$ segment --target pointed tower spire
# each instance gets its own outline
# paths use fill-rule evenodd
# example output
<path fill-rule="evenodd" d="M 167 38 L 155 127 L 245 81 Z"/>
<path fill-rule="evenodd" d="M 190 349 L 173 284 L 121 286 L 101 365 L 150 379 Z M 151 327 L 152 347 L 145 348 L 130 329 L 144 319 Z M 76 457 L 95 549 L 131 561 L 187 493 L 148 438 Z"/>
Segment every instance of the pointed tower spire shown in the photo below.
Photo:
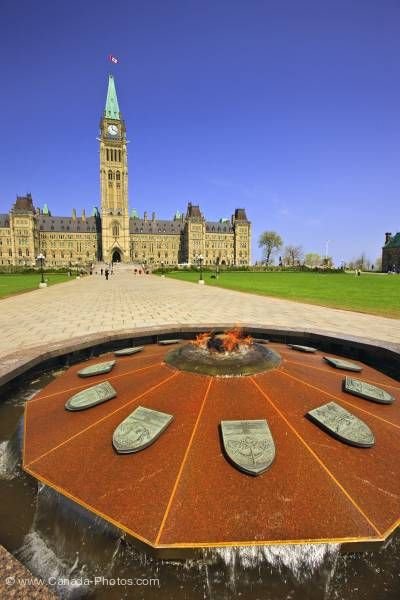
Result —
<path fill-rule="evenodd" d="M 114 78 L 112 74 L 109 75 L 108 86 L 106 104 L 104 114 L 104 116 L 113 119 L 120 119 L 120 114 L 118 102 L 114 80 Z"/>

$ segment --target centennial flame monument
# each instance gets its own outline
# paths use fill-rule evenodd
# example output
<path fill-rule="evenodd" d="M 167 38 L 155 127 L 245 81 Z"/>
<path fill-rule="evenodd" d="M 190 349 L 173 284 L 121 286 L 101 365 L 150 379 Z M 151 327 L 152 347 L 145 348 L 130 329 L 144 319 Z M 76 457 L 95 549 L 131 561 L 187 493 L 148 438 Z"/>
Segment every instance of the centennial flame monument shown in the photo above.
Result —
<path fill-rule="evenodd" d="M 23 467 L 28 473 L 88 510 L 117 526 L 142 544 L 167 557 L 187 554 L 199 547 L 334 541 L 346 543 L 384 540 L 397 527 L 399 516 L 400 476 L 400 461 L 397 450 L 400 440 L 399 382 L 364 364 L 354 361 L 361 371 L 358 381 L 379 390 L 395 400 L 390 404 L 379 402 L 379 393 L 369 400 L 345 390 L 346 371 L 328 364 L 321 352 L 303 352 L 280 343 L 260 344 L 234 331 L 223 334 L 209 332 L 189 342 L 175 340 L 175 345 L 148 344 L 140 352 L 115 358 L 114 354 L 73 366 L 26 403 Z M 198 373 L 186 368 L 187 352 L 207 353 L 218 366 L 228 361 L 230 373 L 222 375 Z M 82 410 L 66 410 L 65 404 L 88 391 L 107 382 L 117 394 Z M 253 355 L 264 360 L 267 354 L 272 360 L 266 369 L 244 375 L 242 361 Z M 81 369 L 116 359 L 112 372 L 80 379 Z M 237 375 L 232 374 L 232 359 L 237 360 Z M 183 370 L 178 361 L 183 357 Z"/>

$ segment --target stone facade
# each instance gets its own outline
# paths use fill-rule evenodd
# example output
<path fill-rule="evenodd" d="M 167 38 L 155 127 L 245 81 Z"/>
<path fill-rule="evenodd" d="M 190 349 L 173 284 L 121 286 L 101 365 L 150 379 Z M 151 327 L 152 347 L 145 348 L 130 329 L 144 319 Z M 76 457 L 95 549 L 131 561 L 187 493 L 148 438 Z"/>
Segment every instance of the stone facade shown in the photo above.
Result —
<path fill-rule="evenodd" d="M 202 255 L 204 265 L 250 265 L 251 227 L 244 208 L 235 209 L 231 219 L 221 219 L 217 221 L 206 221 L 198 205 L 188 204 L 186 214 L 175 213 L 171 220 L 157 219 L 154 211 L 149 218 L 146 212 L 140 218 L 135 208 L 129 213 L 128 192 L 128 169 L 126 127 L 120 111 L 113 78 L 110 74 L 105 109 L 100 122 L 100 190 L 101 204 L 100 213 L 95 206 L 92 215 L 87 217 L 84 212 L 78 217 L 74 208 L 71 216 L 52 216 L 46 205 L 41 209 L 35 207 L 30 194 L 17 198 L 9 214 L 0 214 L 0 265 L 33 266 L 39 253 L 44 253 L 46 267 L 77 266 L 86 267 L 97 261 L 135 263 L 151 266 L 174 265 L 181 263 L 195 264 Z"/>
<path fill-rule="evenodd" d="M 385 233 L 385 244 L 382 249 L 382 271 L 385 272 L 393 270 L 399 272 L 400 270 L 400 231 L 394 235 L 390 233 Z"/>

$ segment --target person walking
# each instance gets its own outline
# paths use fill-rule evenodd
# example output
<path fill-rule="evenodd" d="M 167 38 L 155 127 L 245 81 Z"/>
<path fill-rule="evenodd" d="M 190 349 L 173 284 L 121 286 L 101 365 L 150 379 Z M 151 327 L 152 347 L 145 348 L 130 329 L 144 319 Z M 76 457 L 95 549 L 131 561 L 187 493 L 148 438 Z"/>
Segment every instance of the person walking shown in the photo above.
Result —
<path fill-rule="evenodd" d="M 107 281 L 109 277 L 109 272 L 108 268 L 106 268 L 104 274 L 105 272 L 105 277 Z"/>

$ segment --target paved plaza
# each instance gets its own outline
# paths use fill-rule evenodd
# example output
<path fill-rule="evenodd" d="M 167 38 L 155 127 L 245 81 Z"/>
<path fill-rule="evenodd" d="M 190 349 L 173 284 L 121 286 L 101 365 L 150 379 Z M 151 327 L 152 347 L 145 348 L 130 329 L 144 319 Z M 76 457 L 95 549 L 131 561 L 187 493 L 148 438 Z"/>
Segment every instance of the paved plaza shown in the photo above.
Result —
<path fill-rule="evenodd" d="M 165 326 L 173 326 L 233 324 L 248 324 L 270 328 L 293 329 L 308 332 L 323 332 L 337 335 L 352 336 L 389 343 L 398 347 L 400 338 L 400 320 L 322 307 L 208 286 L 204 286 L 151 275 L 134 275 L 133 268 L 120 265 L 108 281 L 98 274 L 1 300 L 0 323 L 1 327 L 0 348 L 1 363 L 0 376 L 19 363 L 47 350 L 57 349 L 67 343 L 96 340 L 120 333 Z"/>

